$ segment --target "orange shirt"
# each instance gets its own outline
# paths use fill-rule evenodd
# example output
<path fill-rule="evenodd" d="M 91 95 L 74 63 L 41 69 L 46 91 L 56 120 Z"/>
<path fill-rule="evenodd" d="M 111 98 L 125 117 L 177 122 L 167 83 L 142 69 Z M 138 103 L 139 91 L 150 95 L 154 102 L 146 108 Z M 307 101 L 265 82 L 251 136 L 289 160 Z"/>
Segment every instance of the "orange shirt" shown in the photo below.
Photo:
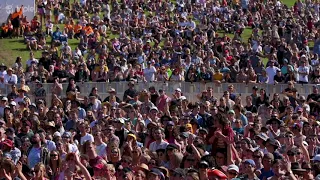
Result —
<path fill-rule="evenodd" d="M 74 32 L 76 33 L 80 33 L 81 29 L 82 31 L 82 26 L 79 24 L 78 24 L 74 26 Z"/>
<path fill-rule="evenodd" d="M 22 15 L 23 13 L 23 8 L 22 6 L 18 12 L 14 12 L 11 16 L 11 19 L 14 19 Z"/>
<path fill-rule="evenodd" d="M 91 26 L 86 26 L 85 28 L 84 26 L 85 33 L 86 31 L 86 35 L 89 35 L 93 33 L 93 30 Z"/>
<path fill-rule="evenodd" d="M 1 27 L 4 32 L 7 33 L 9 28 L 8 25 L 5 25 Z"/>
<path fill-rule="evenodd" d="M 73 30 L 73 25 L 71 24 L 66 24 L 65 27 L 66 28 L 69 30 Z"/>

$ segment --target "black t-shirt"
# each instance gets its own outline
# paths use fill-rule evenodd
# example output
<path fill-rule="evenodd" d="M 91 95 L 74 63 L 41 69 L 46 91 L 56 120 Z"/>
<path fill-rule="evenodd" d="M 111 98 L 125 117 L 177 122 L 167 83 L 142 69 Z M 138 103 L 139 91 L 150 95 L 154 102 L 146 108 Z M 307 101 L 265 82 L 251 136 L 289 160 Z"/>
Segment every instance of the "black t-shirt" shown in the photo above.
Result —
<path fill-rule="evenodd" d="M 42 56 L 39 60 L 39 64 L 42 64 L 46 70 L 49 70 L 50 63 L 51 63 L 50 59 L 43 57 Z"/>
<path fill-rule="evenodd" d="M 318 101 L 319 97 L 320 99 L 320 94 L 319 94 L 311 93 L 313 94 L 309 94 L 307 97 L 307 101 L 309 101 L 311 99 L 315 101 Z"/>
<path fill-rule="evenodd" d="M 154 104 L 156 104 L 157 98 L 160 96 L 157 94 L 151 94 L 151 102 Z"/>
<path fill-rule="evenodd" d="M 119 137 L 120 143 L 119 147 L 121 147 L 125 139 L 123 138 L 125 138 L 124 135 L 124 129 L 123 129 L 119 131 L 115 131 L 115 135 Z"/>
<path fill-rule="evenodd" d="M 282 76 L 275 75 L 274 77 L 274 81 L 275 81 L 279 83 L 284 82 L 285 79 L 284 76 L 280 75 Z"/>
<path fill-rule="evenodd" d="M 254 105 L 250 105 L 252 106 L 245 106 L 245 108 L 248 112 L 249 111 L 253 113 L 257 113 L 257 107 Z"/>
<path fill-rule="evenodd" d="M 123 99 L 124 101 L 127 97 L 128 96 L 133 97 L 137 92 L 137 90 L 133 89 L 127 89 L 124 93 Z"/>
<path fill-rule="evenodd" d="M 68 76 L 67 77 L 67 72 L 64 70 L 55 70 L 53 74 L 54 77 L 59 77 L 60 79 L 63 78 L 67 78 Z"/>

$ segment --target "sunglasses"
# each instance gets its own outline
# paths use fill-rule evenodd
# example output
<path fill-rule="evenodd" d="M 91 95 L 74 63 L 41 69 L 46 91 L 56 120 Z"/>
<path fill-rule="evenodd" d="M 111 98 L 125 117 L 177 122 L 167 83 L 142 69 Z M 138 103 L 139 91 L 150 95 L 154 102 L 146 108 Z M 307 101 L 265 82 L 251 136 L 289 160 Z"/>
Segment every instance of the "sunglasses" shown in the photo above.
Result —
<path fill-rule="evenodd" d="M 116 154 L 119 152 L 116 150 L 112 150 L 111 153 Z"/>
<path fill-rule="evenodd" d="M 235 172 L 228 172 L 228 174 L 233 175 L 235 175 L 236 177 L 237 173 Z"/>
<path fill-rule="evenodd" d="M 52 154 L 49 156 L 53 157 L 57 157 L 59 155 L 55 154 Z"/>
<path fill-rule="evenodd" d="M 178 173 L 173 173 L 173 177 L 182 177 L 182 175 Z"/>
<path fill-rule="evenodd" d="M 210 168 L 206 165 L 199 165 L 200 166 L 198 167 L 203 169 Z"/>

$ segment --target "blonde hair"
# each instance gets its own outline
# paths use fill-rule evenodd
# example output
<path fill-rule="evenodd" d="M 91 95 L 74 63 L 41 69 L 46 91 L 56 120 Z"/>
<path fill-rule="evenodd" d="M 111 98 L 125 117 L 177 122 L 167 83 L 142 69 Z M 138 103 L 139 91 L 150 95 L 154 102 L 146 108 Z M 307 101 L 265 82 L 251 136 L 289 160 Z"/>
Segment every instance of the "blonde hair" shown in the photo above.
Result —
<path fill-rule="evenodd" d="M 41 176 L 43 177 L 47 177 L 46 174 L 46 168 L 44 164 L 40 162 L 41 163 L 36 164 L 34 168 L 34 170 L 37 174 L 40 170 L 41 172 Z"/>

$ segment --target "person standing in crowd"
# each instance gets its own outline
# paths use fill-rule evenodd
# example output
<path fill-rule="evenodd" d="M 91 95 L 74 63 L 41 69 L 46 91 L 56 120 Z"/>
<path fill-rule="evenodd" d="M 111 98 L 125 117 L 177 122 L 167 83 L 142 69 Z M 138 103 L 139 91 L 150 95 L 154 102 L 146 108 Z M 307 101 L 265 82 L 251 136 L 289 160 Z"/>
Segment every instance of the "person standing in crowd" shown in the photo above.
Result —
<path fill-rule="evenodd" d="M 12 50 L 0 55 L 3 59 L 0 69 L 0 179 L 97 179 L 179 180 L 248 179 L 273 180 L 286 179 L 295 180 L 320 178 L 319 123 L 320 119 L 319 88 L 320 23 L 319 2 L 298 0 L 289 4 L 285 1 L 252 1 L 248 0 L 220 1 L 120 1 L 109 3 L 102 1 L 54 1 L 40 0 L 36 2 L 38 13 L 33 17 L 28 17 L 28 6 L 18 7 L 0 27 L 0 38 L 10 38 L 22 35 L 23 41 L 0 40 L 0 44 L 12 43 L 9 49 L 19 43 L 26 43 L 27 52 Z M 9 61 L 5 53 L 17 52 Z M 17 61 L 12 68 L 8 66 L 14 57 Z M 53 10 L 54 22 L 50 19 Z"/>

